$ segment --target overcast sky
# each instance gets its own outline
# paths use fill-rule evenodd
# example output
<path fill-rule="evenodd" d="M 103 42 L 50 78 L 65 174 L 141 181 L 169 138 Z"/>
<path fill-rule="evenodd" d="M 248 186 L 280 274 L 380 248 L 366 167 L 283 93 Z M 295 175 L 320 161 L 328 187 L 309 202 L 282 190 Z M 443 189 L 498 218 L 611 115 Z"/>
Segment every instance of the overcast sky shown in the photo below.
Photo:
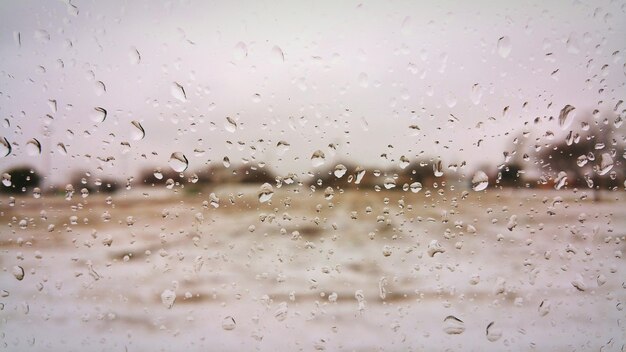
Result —
<path fill-rule="evenodd" d="M 393 1 L 365 2 L 343 1 L 166 1 L 1 1 L 0 6 L 0 135 L 12 144 L 12 154 L 0 159 L 0 169 L 26 163 L 43 172 L 53 172 L 50 182 L 61 182 L 66 174 L 79 167 L 100 176 L 132 177 L 141 169 L 167 164 L 172 152 L 181 152 L 188 158 L 190 171 L 227 157 L 235 164 L 244 158 L 253 164 L 265 162 L 280 173 L 312 171 L 311 156 L 318 149 L 327 155 L 326 167 L 347 159 L 368 166 L 396 166 L 402 154 L 413 161 L 422 156 L 441 158 L 445 165 L 465 161 L 470 165 L 502 163 L 503 148 L 510 148 L 511 139 L 523 131 L 563 133 L 555 120 L 532 124 L 535 117 L 556 116 L 566 104 L 574 105 L 579 116 L 594 109 L 611 112 L 618 100 L 625 98 L 626 8 L 625 1 L 538 1 L 533 3 L 480 1 Z M 41 142 L 41 155 L 27 142 L 33 138 Z M 291 145 L 287 151 L 275 147 L 280 140 Z M 139 122 L 145 131 L 144 139 L 131 121 Z M 108 111 L 104 122 L 96 106 Z M 233 131 L 226 119 L 230 117 L 238 125 Z M 178 85 L 186 91 L 184 99 Z"/>

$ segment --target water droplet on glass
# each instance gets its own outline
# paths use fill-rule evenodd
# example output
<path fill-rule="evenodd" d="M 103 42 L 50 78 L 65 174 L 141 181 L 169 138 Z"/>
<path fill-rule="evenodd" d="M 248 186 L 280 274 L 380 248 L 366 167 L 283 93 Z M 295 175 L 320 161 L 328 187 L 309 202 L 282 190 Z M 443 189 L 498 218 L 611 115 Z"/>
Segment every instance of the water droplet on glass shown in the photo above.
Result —
<path fill-rule="evenodd" d="M 9 155 L 11 153 L 12 149 L 10 142 L 4 137 L 1 137 L 0 140 L 0 156 L 5 157 Z"/>
<path fill-rule="evenodd" d="M 613 159 L 609 153 L 602 153 L 601 158 L 600 165 L 598 171 L 597 171 L 599 175 L 604 175 L 608 173 L 613 167 L 614 163 Z"/>
<path fill-rule="evenodd" d="M 141 55 L 139 51 L 135 48 L 132 48 L 129 54 L 129 59 L 131 64 L 135 65 L 140 63 L 141 61 Z"/>
<path fill-rule="evenodd" d="M 171 309 L 176 299 L 176 293 L 171 290 L 167 289 L 162 292 L 161 297 L 162 304 L 169 309 Z"/>
<path fill-rule="evenodd" d="M 176 82 L 173 82 L 170 88 L 170 92 L 173 97 L 178 100 L 182 102 L 186 102 L 187 101 L 187 97 L 184 89 L 183 86 Z"/>
<path fill-rule="evenodd" d="M 394 178 L 388 177 L 389 178 L 385 178 L 383 185 L 384 185 L 385 189 L 390 189 L 396 187 L 396 182 Z"/>
<path fill-rule="evenodd" d="M 445 333 L 452 335 L 457 334 L 461 334 L 463 333 L 465 329 L 464 322 L 454 316 L 450 315 L 451 316 L 447 316 L 444 320 L 444 325 L 443 329 Z"/>
<path fill-rule="evenodd" d="M 506 58 L 510 54 L 512 47 L 510 38 L 507 36 L 503 36 L 498 39 L 497 45 L 497 49 L 498 53 L 502 58 Z"/>
<path fill-rule="evenodd" d="M 317 150 L 312 154 L 311 159 L 312 164 L 314 167 L 318 167 L 324 164 L 325 162 L 325 155 L 321 150 Z"/>
<path fill-rule="evenodd" d="M 428 255 L 433 258 L 435 254 L 439 253 L 443 253 L 446 251 L 438 240 L 432 240 L 429 244 L 427 249 Z"/>
<path fill-rule="evenodd" d="M 359 185 L 364 176 L 366 172 L 366 171 L 363 167 L 359 166 L 355 169 L 354 175 L 354 179 L 355 179 L 354 183 Z"/>
<path fill-rule="evenodd" d="M 97 122 L 104 122 L 107 116 L 107 110 L 101 107 L 96 107 L 95 106 L 94 111 L 91 115 L 91 117 L 92 121 Z"/>
<path fill-rule="evenodd" d="M 271 49 L 271 53 L 272 59 L 275 63 L 283 63 L 284 61 L 284 54 L 281 48 L 277 46 L 275 46 Z"/>
<path fill-rule="evenodd" d="M 563 171 L 560 171 L 557 176 L 557 177 L 555 181 L 555 189 L 559 190 L 566 184 L 567 180 L 567 173 Z"/>
<path fill-rule="evenodd" d="M 334 191 L 332 187 L 327 187 L 324 192 L 324 198 L 327 200 L 331 200 L 334 196 Z"/>
<path fill-rule="evenodd" d="M 25 147 L 26 151 L 29 156 L 33 156 L 41 154 L 41 144 L 37 139 L 33 138 L 27 142 Z"/>
<path fill-rule="evenodd" d="M 14 266 L 12 269 L 12 273 L 16 279 L 20 281 L 23 280 L 25 274 L 24 269 L 20 266 Z"/>
<path fill-rule="evenodd" d="M 564 130 L 568 128 L 572 123 L 574 119 L 575 115 L 575 112 L 573 112 L 576 108 L 570 105 L 565 105 L 561 110 L 559 115 L 558 122 L 560 127 Z"/>
<path fill-rule="evenodd" d="M 223 159 L 223 164 L 225 168 L 229 168 L 231 164 L 229 159 L 226 155 Z"/>
<path fill-rule="evenodd" d="M 441 160 L 439 160 L 433 164 L 433 172 L 435 177 L 439 177 L 443 176 L 443 165 Z"/>
<path fill-rule="evenodd" d="M 540 304 L 538 308 L 538 313 L 539 311 L 540 316 L 545 316 L 550 313 L 551 308 L 551 304 L 549 300 L 543 300 Z"/>
<path fill-rule="evenodd" d="M 102 96 L 105 92 L 106 94 L 106 88 L 105 84 L 101 81 L 96 81 L 94 89 L 96 96 Z"/>
<path fill-rule="evenodd" d="M 274 315 L 277 321 L 283 321 L 287 318 L 288 314 L 288 306 L 286 302 L 282 302 L 278 305 L 280 306 L 275 310 Z"/>
<path fill-rule="evenodd" d="M 492 322 L 487 325 L 486 330 L 486 336 L 488 341 L 493 342 L 497 341 L 498 340 L 502 337 L 502 330 L 496 327 L 494 327 L 495 322 Z"/>
<path fill-rule="evenodd" d="M 130 122 L 132 124 L 134 128 L 132 130 L 131 135 L 133 140 L 137 141 L 142 140 L 145 136 L 145 131 L 143 127 L 140 123 L 140 122 L 134 120 Z"/>
<path fill-rule="evenodd" d="M 343 165 L 343 164 L 340 164 L 336 165 L 334 170 L 333 173 L 336 178 L 340 178 L 344 176 L 346 174 L 347 170 L 346 166 Z"/>
<path fill-rule="evenodd" d="M 180 152 L 175 152 L 173 153 L 172 153 L 168 162 L 169 166 L 175 171 L 180 173 L 186 170 L 188 166 L 188 160 L 184 154 Z"/>
<path fill-rule="evenodd" d="M 264 203 L 264 202 L 268 202 L 272 197 L 274 193 L 273 186 L 268 183 L 264 183 L 260 188 L 258 195 L 259 202 Z"/>
<path fill-rule="evenodd" d="M 34 35 L 35 40 L 41 43 L 44 43 L 49 41 L 50 39 L 50 35 L 47 31 L 42 29 L 37 29 L 39 30 L 35 30 Z"/>
<path fill-rule="evenodd" d="M 226 316 L 222 321 L 222 328 L 225 330 L 229 331 L 235 329 L 236 325 L 235 319 L 231 316 Z"/>
<path fill-rule="evenodd" d="M 6 187 L 10 187 L 12 183 L 11 182 L 11 175 L 7 173 L 3 173 L 2 176 L 2 184 Z"/>
<path fill-rule="evenodd" d="M 481 191 L 485 190 L 488 186 L 488 177 L 484 172 L 479 170 L 473 176 L 471 182 L 473 191 Z"/>
<path fill-rule="evenodd" d="M 224 123 L 224 127 L 227 132 L 234 133 L 237 129 L 237 125 L 236 121 L 232 118 L 230 117 L 226 117 L 226 122 Z"/>

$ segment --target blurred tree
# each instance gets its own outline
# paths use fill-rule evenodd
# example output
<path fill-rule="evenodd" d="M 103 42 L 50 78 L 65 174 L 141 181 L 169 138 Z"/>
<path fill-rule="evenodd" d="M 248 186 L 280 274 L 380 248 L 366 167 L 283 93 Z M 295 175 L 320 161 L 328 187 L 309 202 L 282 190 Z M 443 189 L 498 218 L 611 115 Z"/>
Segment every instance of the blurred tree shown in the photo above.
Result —
<path fill-rule="evenodd" d="M 40 186 L 41 180 L 41 176 L 34 169 L 27 166 L 22 166 L 16 167 L 5 172 L 11 176 L 11 185 L 7 187 L 3 185 L 0 187 L 0 191 L 4 193 L 11 193 L 15 194 L 19 193 L 23 193 L 36 187 Z"/>

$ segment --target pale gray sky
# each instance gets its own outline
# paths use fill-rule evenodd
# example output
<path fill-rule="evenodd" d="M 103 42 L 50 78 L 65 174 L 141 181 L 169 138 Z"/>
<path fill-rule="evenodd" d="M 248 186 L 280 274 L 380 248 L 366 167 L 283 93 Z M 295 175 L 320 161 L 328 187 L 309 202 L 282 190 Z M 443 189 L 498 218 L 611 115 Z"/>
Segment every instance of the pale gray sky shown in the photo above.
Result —
<path fill-rule="evenodd" d="M 256 163 L 263 160 L 281 173 L 311 170 L 310 154 L 319 149 L 328 155 L 327 165 L 344 158 L 370 166 L 396 166 L 401 154 L 414 161 L 420 155 L 441 157 L 445 163 L 466 161 L 471 165 L 503 162 L 502 149 L 536 117 L 556 116 L 566 103 L 577 107 L 577 111 L 610 110 L 625 96 L 626 8 L 624 1 L 574 1 L 528 2 L 454 1 L 430 2 L 276 1 L 218 2 L 196 1 L 71 1 L 5 1 L 0 3 L 0 117 L 3 121 L 0 134 L 13 144 L 12 154 L 0 159 L 1 170 L 26 162 L 42 171 L 51 167 L 54 182 L 61 181 L 64 174 L 78 167 L 91 170 L 97 175 L 133 175 L 140 169 L 166 164 L 173 151 L 187 155 L 191 171 L 227 155 L 234 164 L 244 158 Z M 27 141 L 36 137 L 42 144 L 42 155 L 28 155 Z M 183 103 L 171 92 L 176 82 L 185 88 L 187 99 Z M 131 121 L 139 121 L 145 130 L 145 138 L 137 141 Z M 556 121 L 534 127 L 539 130 L 561 133 Z M 106 121 L 94 121 L 95 106 L 108 110 Z M 239 124 L 234 134 L 224 127 L 228 115 Z M 277 153 L 276 144 L 282 140 L 292 145 L 282 156 Z M 68 155 L 60 153 L 57 143 L 64 143 Z M 328 143 L 339 145 L 334 157 Z M 57 100 L 57 111 L 52 110 L 50 100 Z"/>

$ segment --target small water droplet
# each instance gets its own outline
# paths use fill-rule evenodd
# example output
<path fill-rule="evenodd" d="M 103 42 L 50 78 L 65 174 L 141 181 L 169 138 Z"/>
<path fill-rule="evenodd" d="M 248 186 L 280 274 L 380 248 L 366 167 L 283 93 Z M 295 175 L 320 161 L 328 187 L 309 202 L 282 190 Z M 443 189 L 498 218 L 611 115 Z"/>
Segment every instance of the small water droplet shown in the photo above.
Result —
<path fill-rule="evenodd" d="M 451 316 L 447 316 L 444 320 L 444 329 L 443 327 L 444 332 L 451 335 L 462 334 L 465 330 L 464 322 L 454 316 L 450 315 Z"/>
<path fill-rule="evenodd" d="M 173 82 L 170 88 L 170 92 L 173 97 L 178 100 L 182 102 L 186 102 L 187 101 L 187 97 L 184 89 L 183 86 L 176 82 Z"/>
<path fill-rule="evenodd" d="M 443 165 L 441 160 L 437 160 L 433 165 L 433 172 L 435 177 L 439 177 L 443 176 Z"/>
<path fill-rule="evenodd" d="M 599 175 L 604 175 L 608 173 L 613 167 L 614 163 L 613 159 L 609 153 L 602 153 L 601 158 L 600 165 L 598 171 L 597 171 Z"/>
<path fill-rule="evenodd" d="M 226 155 L 223 159 L 223 164 L 225 168 L 229 168 L 231 164 L 229 159 Z"/>
<path fill-rule="evenodd" d="M 563 107 L 560 112 L 558 120 L 559 125 L 562 129 L 563 130 L 567 129 L 572 123 L 574 119 L 575 115 L 575 112 L 573 112 L 576 108 L 568 104 Z"/>
<path fill-rule="evenodd" d="M 488 186 L 488 177 L 484 172 L 479 170 L 473 176 L 471 182 L 473 191 L 481 191 L 485 190 Z"/>
<path fill-rule="evenodd" d="M 37 139 L 33 138 L 27 142 L 25 147 L 26 151 L 29 156 L 33 156 L 41 154 L 41 144 Z"/>
<path fill-rule="evenodd" d="M 494 326 L 495 322 L 492 322 L 487 325 L 486 330 L 486 336 L 488 341 L 493 342 L 497 341 L 498 340 L 502 337 L 502 330 Z"/>
<path fill-rule="evenodd" d="M 554 186 L 556 190 L 559 190 L 566 184 L 567 180 L 567 173 L 563 171 L 560 171 L 557 176 L 556 180 L 555 181 L 555 186 Z"/>
<path fill-rule="evenodd" d="M 391 177 L 386 177 L 383 184 L 385 188 L 386 189 L 390 189 L 396 187 L 396 183 L 395 179 Z"/>
<path fill-rule="evenodd" d="M 237 130 L 237 126 L 238 127 L 236 122 L 233 118 L 229 117 L 226 117 L 226 122 L 224 123 L 224 127 L 227 132 L 233 133 Z"/>
<path fill-rule="evenodd" d="M 0 154 L 2 157 L 6 157 L 7 156 L 11 153 L 12 149 L 10 142 L 4 137 L 1 137 L 0 140 Z"/>
<path fill-rule="evenodd" d="M 14 266 L 12 269 L 12 273 L 16 279 L 20 281 L 23 280 L 23 279 L 25 275 L 24 269 L 20 266 Z"/>
<path fill-rule="evenodd" d="M 272 197 L 274 193 L 273 186 L 268 183 L 264 183 L 260 188 L 258 195 L 259 202 L 264 203 L 264 202 L 268 202 Z"/>
<path fill-rule="evenodd" d="M 95 91 L 96 96 L 102 96 L 105 92 L 106 94 L 106 88 L 105 84 L 101 81 L 96 81 L 94 88 L 94 93 Z"/>
<path fill-rule="evenodd" d="M 540 304 L 538 308 L 538 311 L 541 317 L 545 316 L 550 313 L 551 307 L 551 302 L 548 300 L 543 300 Z"/>
<path fill-rule="evenodd" d="M 428 255 L 433 258 L 435 254 L 439 253 L 443 253 L 446 251 L 438 240 L 432 240 L 429 244 L 427 249 Z"/>
<path fill-rule="evenodd" d="M 171 154 L 168 164 L 175 171 L 180 173 L 186 170 L 188 166 L 188 160 L 184 154 L 180 152 L 175 152 Z"/>
<path fill-rule="evenodd" d="M 324 198 L 327 200 L 331 200 L 334 196 L 334 189 L 331 187 L 327 187 L 324 192 Z"/>
<path fill-rule="evenodd" d="M 340 164 L 336 165 L 334 170 L 333 173 L 336 178 L 340 178 L 344 176 L 346 174 L 347 170 L 346 166 L 343 165 L 343 164 Z"/>
<path fill-rule="evenodd" d="M 278 305 L 280 306 L 275 310 L 274 315 L 277 321 L 283 321 L 287 318 L 288 314 L 288 306 L 286 302 L 282 302 Z"/>
<path fill-rule="evenodd" d="M 141 55 L 137 48 L 132 48 L 129 54 L 129 59 L 131 64 L 136 65 L 140 63 L 141 61 Z"/>
<path fill-rule="evenodd" d="M 130 122 L 134 127 L 132 130 L 131 135 L 133 140 L 137 141 L 142 140 L 145 136 L 145 131 L 143 127 L 140 123 L 140 122 L 134 120 Z"/>
<path fill-rule="evenodd" d="M 498 39 L 497 45 L 497 49 L 498 53 L 502 58 L 506 58 L 510 54 L 512 47 L 510 38 L 507 36 L 503 36 Z"/>
<path fill-rule="evenodd" d="M 325 162 L 325 155 L 321 150 L 317 150 L 312 154 L 311 159 L 312 164 L 314 167 L 318 167 L 324 164 Z"/>
<path fill-rule="evenodd" d="M 235 329 L 236 325 L 235 319 L 231 316 L 226 316 L 222 321 L 222 328 L 225 330 L 229 331 Z"/>
<path fill-rule="evenodd" d="M 284 54 L 281 48 L 277 46 L 274 46 L 271 51 L 272 59 L 275 63 L 283 63 L 284 61 Z"/>
<path fill-rule="evenodd" d="M 3 173 L 2 176 L 2 184 L 6 187 L 10 187 L 12 183 L 11 180 L 11 175 L 7 173 Z"/>
<path fill-rule="evenodd" d="M 422 184 L 419 182 L 414 182 L 410 184 L 410 189 L 412 193 L 417 193 L 422 190 Z"/>

